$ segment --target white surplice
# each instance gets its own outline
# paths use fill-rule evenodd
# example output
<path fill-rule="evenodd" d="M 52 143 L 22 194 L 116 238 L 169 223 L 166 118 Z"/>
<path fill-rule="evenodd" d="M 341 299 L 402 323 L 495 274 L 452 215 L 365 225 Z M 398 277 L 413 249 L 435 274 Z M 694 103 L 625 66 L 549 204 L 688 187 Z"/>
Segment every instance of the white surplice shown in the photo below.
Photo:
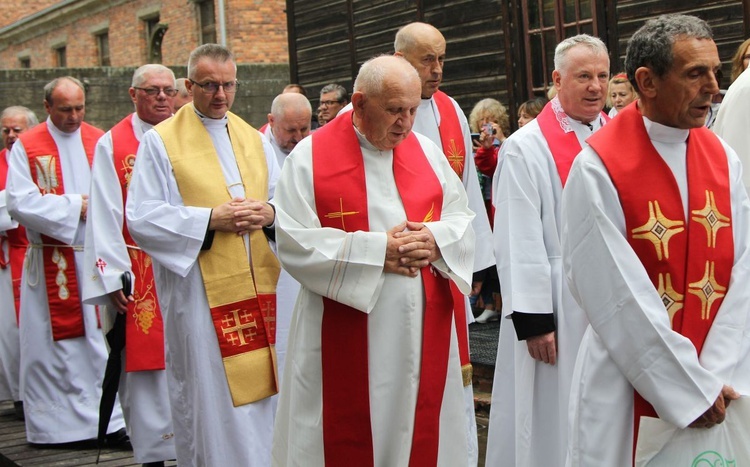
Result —
<path fill-rule="evenodd" d="M 7 242 L 3 242 L 1 255 L 9 262 L 5 269 L 0 268 L 0 400 L 10 400 L 17 401 L 21 400 L 19 389 L 20 355 L 19 332 L 16 316 L 15 302 L 12 289 L 11 265 L 9 255 L 9 246 Z M 7 210 L 6 193 L 3 189 L 0 193 L 0 237 L 6 236 L 6 231 L 16 228 L 18 224 L 11 218 Z M 5 157 L 8 153 L 2 150 L 0 157 Z"/>
<path fill-rule="evenodd" d="M 699 360 L 692 342 L 671 329 L 669 318 L 660 297 L 640 261 L 627 241 L 624 216 L 617 192 L 602 161 L 591 148 L 584 149 L 573 165 L 564 194 L 562 219 L 564 268 L 573 293 L 590 321 L 581 345 L 571 390 L 569 466 L 632 466 L 633 418 L 633 384 L 637 385 L 640 394 L 652 404 L 661 418 L 680 427 L 685 427 L 711 406 L 724 384 L 731 385 L 742 394 L 750 394 L 750 322 L 748 314 L 750 307 L 747 284 L 750 279 L 750 202 L 742 184 L 740 160 L 725 143 L 728 158 L 734 244 L 734 264 L 728 289 L 707 337 Z M 664 126 L 645 120 L 648 133 L 656 149 L 669 167 L 678 185 L 687 215 L 686 139 L 689 131 Z"/>
<path fill-rule="evenodd" d="M 165 335 L 167 346 L 167 372 L 176 444 L 178 465 L 189 466 L 237 465 L 238 466 L 269 466 L 274 414 L 272 397 L 238 407 L 233 406 L 197 257 L 207 232 L 211 209 L 184 205 L 162 138 L 153 130 L 145 134 L 139 148 L 126 205 L 126 216 L 131 234 L 141 248 L 152 257 L 159 299 L 165 319 Z M 228 186 L 232 196 L 244 197 L 244 191 L 226 127 L 226 118 L 217 120 L 200 117 L 216 149 L 225 179 L 215 181 Z M 273 196 L 279 170 L 273 150 L 264 137 L 263 144 L 269 176 L 269 199 Z"/>
<path fill-rule="evenodd" d="M 47 127 L 58 148 L 65 190 L 63 195 L 42 195 L 31 177 L 28 158 L 22 139 L 15 142 L 10 155 L 10 167 L 7 186 L 8 208 L 13 218 L 25 226 L 30 244 L 26 256 L 21 288 L 20 333 L 21 361 L 20 383 L 23 396 L 27 438 L 32 443 L 62 443 L 94 438 L 97 434 L 102 383 L 107 356 L 103 335 L 98 326 L 95 307 L 83 304 L 85 336 L 53 342 L 52 336 L 43 261 L 41 248 L 32 246 L 42 244 L 41 233 L 75 247 L 75 270 L 79 283 L 79 295 L 85 268 L 83 250 L 85 224 L 80 219 L 83 194 L 88 194 L 90 181 L 90 169 L 81 139 L 80 130 L 69 134 L 58 130 L 48 118 Z M 120 406 L 117 402 L 109 426 L 109 433 L 123 428 L 124 424 Z"/>
<path fill-rule="evenodd" d="M 121 275 L 128 270 L 134 277 L 137 273 L 132 270 L 128 249 L 122 236 L 124 209 L 121 186 L 114 160 L 111 132 L 107 132 L 97 143 L 92 171 L 92 183 L 88 208 L 84 256 L 86 273 L 82 285 L 84 303 L 101 305 L 100 310 L 105 333 L 109 330 L 114 322 L 116 312 L 107 294 L 122 289 Z M 162 461 L 176 458 L 172 425 L 165 370 L 125 372 L 126 353 L 122 351 L 123 364 L 118 392 L 136 462 L 141 463 Z M 131 117 L 136 139 L 140 141 L 144 133 L 153 126 L 144 122 L 134 113 Z M 100 258 L 107 265 L 100 269 L 97 263 Z"/>
<path fill-rule="evenodd" d="M 585 329 L 585 320 L 563 281 L 560 242 L 560 214 L 562 183 L 550 149 L 536 119 L 508 137 L 501 147 L 493 183 L 493 202 L 495 206 L 494 235 L 495 252 L 503 300 L 503 318 L 497 352 L 488 435 L 487 467 L 499 467 L 507 465 L 552 467 L 564 464 L 569 387 L 579 343 Z M 529 354 L 526 341 L 518 340 L 511 318 L 513 311 L 531 314 L 554 313 L 557 329 L 557 364 L 553 366 L 533 359 Z M 568 119 L 580 144 L 602 125 L 601 117 L 592 122 L 593 130 L 578 121 Z"/>
<path fill-rule="evenodd" d="M 416 398 L 420 376 L 423 311 L 423 288 L 421 279 L 383 273 L 387 230 L 405 221 L 406 215 L 397 190 L 392 169 L 392 151 L 378 151 L 360 135 L 366 178 L 370 232 L 348 232 L 321 227 L 316 213 L 312 174 L 311 137 L 300 142 L 285 163 L 276 196 L 277 210 L 277 239 L 281 264 L 302 286 L 292 320 L 285 372 L 281 388 L 273 452 L 273 466 L 324 466 L 324 452 L 322 427 L 321 346 L 320 336 L 323 310 L 323 295 L 368 314 L 369 395 L 375 466 L 404 466 L 408 464 L 412 440 Z M 465 193 L 442 152 L 426 138 L 416 134 L 443 188 L 442 220 L 426 224 L 433 234 L 444 258 L 433 265 L 455 281 L 463 292 L 469 292 L 473 263 L 474 237 Z M 440 419 L 439 466 L 466 466 L 468 456 L 462 383 L 455 328 L 451 332 L 450 356 Z M 329 280 L 334 269 L 340 272 L 333 286 Z M 340 267 L 343 249 L 347 253 L 345 269 Z"/>
<path fill-rule="evenodd" d="M 481 271 L 495 264 L 495 258 L 492 243 L 492 233 L 473 158 L 473 150 L 468 122 L 462 110 L 454 99 L 449 97 L 458 117 L 463 135 L 465 155 L 464 159 L 462 184 L 467 194 L 469 207 L 475 214 L 472 224 L 476 239 L 473 272 Z M 415 118 L 413 130 L 426 136 L 441 149 L 442 145 L 438 126 L 441 120 L 434 98 L 421 100 Z M 464 395 L 467 430 L 467 440 L 469 448 L 469 465 L 476 466 L 478 462 L 478 445 L 473 385 L 464 386 Z M 467 324 L 474 322 L 471 306 L 466 296 L 465 305 Z"/>
<path fill-rule="evenodd" d="M 743 165 L 743 182 L 746 188 L 750 193 L 750 110 L 747 105 L 750 100 L 750 74 L 745 70 L 730 86 L 722 101 L 717 117 L 712 129 L 718 135 L 722 138 L 735 150 Z"/>

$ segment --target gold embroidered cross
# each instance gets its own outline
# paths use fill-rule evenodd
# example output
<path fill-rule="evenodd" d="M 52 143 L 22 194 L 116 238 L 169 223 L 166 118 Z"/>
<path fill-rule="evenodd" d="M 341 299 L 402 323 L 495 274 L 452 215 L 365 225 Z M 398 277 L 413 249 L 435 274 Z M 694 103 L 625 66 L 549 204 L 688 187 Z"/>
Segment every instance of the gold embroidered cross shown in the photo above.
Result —
<path fill-rule="evenodd" d="M 679 293 L 673 289 L 671 275 L 667 272 L 665 282 L 665 274 L 660 273 L 658 277 L 658 286 L 657 291 L 668 313 L 670 321 L 670 325 L 672 325 L 675 313 L 684 307 L 684 295 Z"/>
<path fill-rule="evenodd" d="M 667 260 L 669 257 L 668 243 L 672 236 L 684 231 L 684 222 L 679 220 L 671 220 L 665 217 L 661 211 L 658 201 L 648 201 L 649 209 L 649 219 L 645 224 L 632 230 L 632 235 L 634 239 L 645 239 L 651 241 L 656 249 L 658 260 L 662 260 L 663 255 Z"/>
<path fill-rule="evenodd" d="M 716 282 L 715 275 L 715 262 L 706 261 L 704 275 L 700 280 L 689 284 L 688 291 L 698 297 L 701 301 L 701 318 L 705 320 L 709 319 L 711 307 L 716 300 L 724 296 L 727 289 Z"/>
<path fill-rule="evenodd" d="M 359 213 L 359 211 L 343 211 L 343 200 L 344 199 L 340 198 L 340 211 L 336 212 L 329 213 L 324 216 L 327 218 L 340 218 L 342 223 L 342 230 L 346 230 L 345 225 L 344 218 L 345 216 L 354 215 Z"/>
<path fill-rule="evenodd" d="M 256 337 L 257 324 L 255 320 L 249 321 L 252 317 L 246 310 L 240 309 L 230 311 L 231 315 L 226 314 L 222 320 L 222 331 L 227 340 L 233 345 L 246 345 Z"/>
<path fill-rule="evenodd" d="M 730 218 L 720 213 L 717 208 L 713 191 L 706 190 L 706 204 L 704 208 L 700 210 L 692 210 L 693 215 L 692 220 L 704 226 L 707 232 L 707 247 L 712 248 L 716 248 L 716 238 L 718 230 L 721 228 L 730 226 L 731 222 Z"/>
<path fill-rule="evenodd" d="M 450 139 L 449 151 L 446 156 L 451 166 L 456 173 L 461 177 L 463 172 L 464 166 L 464 151 L 457 146 L 454 139 Z"/>

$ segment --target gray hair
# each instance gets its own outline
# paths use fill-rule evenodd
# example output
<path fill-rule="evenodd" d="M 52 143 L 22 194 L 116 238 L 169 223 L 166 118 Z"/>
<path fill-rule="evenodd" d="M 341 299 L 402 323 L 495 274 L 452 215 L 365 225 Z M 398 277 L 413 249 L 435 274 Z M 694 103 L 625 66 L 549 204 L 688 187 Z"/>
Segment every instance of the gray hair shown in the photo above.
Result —
<path fill-rule="evenodd" d="M 321 89 L 320 93 L 321 97 L 324 93 L 336 92 L 337 98 L 338 101 L 344 103 L 349 103 L 349 96 L 347 91 L 344 87 L 340 85 L 335 83 L 330 84 L 326 85 Z"/>
<path fill-rule="evenodd" d="M 635 71 L 641 67 L 649 67 L 658 77 L 662 77 L 669 72 L 673 64 L 673 46 L 676 40 L 693 38 L 713 40 L 713 36 L 710 26 L 703 20 L 694 16 L 675 14 L 671 15 L 663 15 L 647 21 L 641 28 L 636 31 L 629 41 L 627 48 L 625 60 L 625 69 L 628 79 L 636 90 L 639 91 L 635 78 Z"/>
<path fill-rule="evenodd" d="M 147 64 L 136 69 L 132 77 L 131 86 L 136 87 L 143 85 L 147 79 L 149 75 L 170 74 L 173 81 L 176 79 L 172 70 L 160 64 Z"/>
<path fill-rule="evenodd" d="M 0 119 L 4 119 L 18 115 L 21 115 L 25 117 L 27 126 L 30 129 L 38 124 L 38 120 L 34 112 L 28 108 L 23 106 L 11 106 L 4 109 L 0 115 Z"/>
<path fill-rule="evenodd" d="M 415 68 L 404 58 L 400 56 L 386 55 L 381 55 L 370 59 L 363 64 L 360 69 L 354 83 L 354 91 L 363 93 L 368 96 L 380 96 L 387 78 L 394 80 L 405 81 L 408 79 L 414 79 L 421 84 L 421 81 Z M 403 75 L 399 76 L 394 76 L 394 66 L 400 66 Z"/>
<path fill-rule="evenodd" d="M 207 58 L 219 62 L 234 61 L 234 54 L 227 48 L 218 44 L 203 44 L 192 51 L 189 56 L 188 65 L 188 78 L 192 80 L 195 76 L 195 69 L 199 60 L 203 58 Z"/>
<path fill-rule="evenodd" d="M 272 102 L 271 113 L 275 120 L 283 120 L 287 109 L 296 109 L 307 110 L 312 116 L 312 107 L 308 99 L 303 95 L 299 93 L 283 93 L 276 96 Z"/>
<path fill-rule="evenodd" d="M 85 98 L 85 89 L 83 83 L 79 80 L 71 76 L 62 76 L 54 79 L 45 85 L 43 89 L 44 91 L 44 98 L 48 103 L 52 104 L 52 94 L 55 89 L 64 81 L 69 81 L 73 83 L 79 87 L 83 92 Z"/>
<path fill-rule="evenodd" d="M 556 47 L 554 57 L 555 70 L 559 72 L 566 68 L 567 62 L 567 56 L 569 51 L 576 46 L 581 45 L 588 47 L 593 53 L 608 55 L 608 51 L 606 46 L 599 38 L 586 34 L 580 34 L 561 41 Z"/>

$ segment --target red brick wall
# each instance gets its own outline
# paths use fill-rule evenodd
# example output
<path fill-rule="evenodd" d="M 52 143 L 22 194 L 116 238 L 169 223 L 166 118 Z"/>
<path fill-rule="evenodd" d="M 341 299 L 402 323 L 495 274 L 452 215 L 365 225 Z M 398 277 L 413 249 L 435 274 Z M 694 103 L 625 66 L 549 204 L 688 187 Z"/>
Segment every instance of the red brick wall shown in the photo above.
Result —
<path fill-rule="evenodd" d="M 18 20 L 52 5 L 59 2 L 56 0 L 2 0 L 2 6 L 0 9 L 2 13 L 0 16 L 0 28 L 4 27 Z"/>
<path fill-rule="evenodd" d="M 153 0 L 134 0 L 72 22 L 64 21 L 55 28 L 40 28 L 43 32 L 38 36 L 0 51 L 0 68 L 6 69 L 19 68 L 18 53 L 29 49 L 32 68 L 49 68 L 57 65 L 51 43 L 66 36 L 67 67 L 89 67 L 98 65 L 98 52 L 97 39 L 89 30 L 109 20 L 109 40 L 111 67 L 138 66 L 147 62 L 147 42 L 145 34 L 145 23 L 137 17 L 137 12 L 154 4 Z M 244 0 L 225 0 L 227 39 L 227 44 L 236 55 L 238 63 L 288 63 L 285 5 L 285 0 L 248 1 Z M 185 65 L 190 51 L 199 45 L 197 7 L 194 3 L 183 0 L 162 0 L 159 21 L 169 25 L 162 44 L 162 63 L 166 65 Z M 217 41 L 219 37 L 218 5 L 216 11 Z M 35 3 L 45 3 L 40 0 Z"/>

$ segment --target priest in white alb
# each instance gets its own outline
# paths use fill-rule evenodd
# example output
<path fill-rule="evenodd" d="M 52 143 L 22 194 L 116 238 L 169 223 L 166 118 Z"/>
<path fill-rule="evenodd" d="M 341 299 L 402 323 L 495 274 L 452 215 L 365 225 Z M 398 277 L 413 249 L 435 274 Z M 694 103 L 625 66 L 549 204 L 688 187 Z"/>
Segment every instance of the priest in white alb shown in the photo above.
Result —
<path fill-rule="evenodd" d="M 735 151 L 703 126 L 713 96 L 720 91 L 716 75 L 722 66 L 708 23 L 694 16 L 668 15 L 649 20 L 630 38 L 625 59 L 626 72 L 641 98 L 623 109 L 614 120 L 590 139 L 574 163 L 563 194 L 562 251 L 565 271 L 573 294 L 590 322 L 581 343 L 571 389 L 569 449 L 566 465 L 631 467 L 642 417 L 658 417 L 680 429 L 705 430 L 722 422 L 740 394 L 750 395 L 750 305 L 747 284 L 750 280 L 750 201 L 742 183 L 742 168 Z"/>
<path fill-rule="evenodd" d="M 469 292 L 474 255 L 473 213 L 468 209 L 466 194 L 440 149 L 427 139 L 411 130 L 420 95 L 420 79 L 408 62 L 398 57 L 382 56 L 364 63 L 354 84 L 353 112 L 341 115 L 298 144 L 285 164 L 277 191 L 277 239 L 281 264 L 303 286 L 294 311 L 274 437 L 273 466 L 400 465 L 466 465 L 468 457 L 462 382 L 450 282 L 454 282 L 463 293 Z"/>
<path fill-rule="evenodd" d="M 109 332 L 114 325 L 118 313 L 124 315 L 125 348 L 121 352 L 123 362 L 118 392 L 136 462 L 156 467 L 175 457 L 174 435 L 165 368 L 165 349 L 163 316 L 158 301 L 150 258 L 135 245 L 124 222 L 124 207 L 137 150 L 145 132 L 172 115 L 172 101 L 176 93 L 174 72 L 162 65 L 148 64 L 135 69 L 129 93 L 136 110 L 119 122 L 97 142 L 94 158 L 84 256 L 88 272 L 83 281 L 83 296 L 86 303 L 100 305 L 100 314 L 105 332 Z M 123 294 L 122 275 L 130 273 L 132 288 Z"/>
<path fill-rule="evenodd" d="M 32 443 L 48 444 L 63 443 L 96 438 L 102 382 L 107 355 L 95 308 L 81 303 L 80 284 L 84 273 L 83 250 L 90 180 L 90 166 L 96 142 L 103 132 L 84 122 L 85 96 L 82 82 L 70 77 L 60 77 L 45 85 L 45 109 L 49 115 L 47 121 L 23 133 L 12 149 L 9 161 L 10 166 L 6 190 L 9 213 L 24 227 L 29 241 L 21 286 L 20 331 L 21 359 L 21 390 L 24 401 L 27 440 Z M 117 438 L 124 439 L 124 424 L 120 407 L 117 403 L 109 427 L 110 432 L 121 431 Z"/>
<path fill-rule="evenodd" d="M 135 241 L 152 258 L 159 299 L 164 314 L 167 349 L 167 371 L 178 465 L 204 465 L 269 466 L 274 414 L 272 398 L 278 391 L 275 362 L 275 288 L 280 268 L 266 236 L 276 217 L 270 203 L 279 171 L 273 150 L 265 137 L 230 111 L 238 86 L 234 57 L 227 48 L 214 44 L 204 44 L 191 52 L 188 63 L 188 87 L 194 103 L 185 105 L 175 115 L 145 134 L 139 147 L 126 204 L 126 222 Z"/>

